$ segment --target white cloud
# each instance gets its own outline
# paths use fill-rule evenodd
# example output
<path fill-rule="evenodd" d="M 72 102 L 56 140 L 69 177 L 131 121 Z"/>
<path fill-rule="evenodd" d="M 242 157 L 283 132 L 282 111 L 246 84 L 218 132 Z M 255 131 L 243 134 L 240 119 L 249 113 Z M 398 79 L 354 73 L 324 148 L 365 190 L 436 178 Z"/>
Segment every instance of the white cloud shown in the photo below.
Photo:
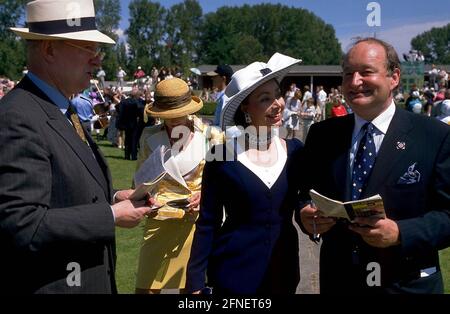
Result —
<path fill-rule="evenodd" d="M 125 35 L 125 31 L 123 29 L 119 28 L 114 32 L 118 35 L 119 39 L 119 41 L 126 42 L 127 40 L 127 35 Z"/>
<path fill-rule="evenodd" d="M 118 28 L 115 32 L 119 37 L 124 36 L 124 30 L 120 28 Z"/>
<path fill-rule="evenodd" d="M 393 45 L 400 57 L 404 53 L 408 53 L 411 48 L 411 39 L 420 34 L 426 31 L 430 30 L 434 27 L 441 27 L 450 23 L 449 19 L 444 21 L 440 21 L 428 22 L 413 24 L 409 24 L 388 29 L 382 29 L 376 32 L 376 37 L 384 40 Z M 341 46 L 344 52 L 347 50 L 348 46 L 352 41 L 352 38 L 359 36 L 365 37 L 368 36 L 372 36 L 375 34 L 372 32 L 362 33 L 354 34 L 350 36 L 343 36 L 339 38 L 340 43 L 341 41 Z M 378 30 L 375 27 L 374 30 Z"/>

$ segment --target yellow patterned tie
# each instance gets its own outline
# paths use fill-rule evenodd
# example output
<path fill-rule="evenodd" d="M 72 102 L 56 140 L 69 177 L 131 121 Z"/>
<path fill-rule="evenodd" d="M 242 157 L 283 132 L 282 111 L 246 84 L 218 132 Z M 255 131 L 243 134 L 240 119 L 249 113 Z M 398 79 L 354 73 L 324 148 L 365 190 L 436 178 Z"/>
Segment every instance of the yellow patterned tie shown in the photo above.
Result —
<path fill-rule="evenodd" d="M 67 110 L 67 114 L 75 129 L 80 138 L 84 141 L 83 142 L 87 143 L 87 140 L 82 127 L 78 116 L 72 104 L 70 104 Z"/>

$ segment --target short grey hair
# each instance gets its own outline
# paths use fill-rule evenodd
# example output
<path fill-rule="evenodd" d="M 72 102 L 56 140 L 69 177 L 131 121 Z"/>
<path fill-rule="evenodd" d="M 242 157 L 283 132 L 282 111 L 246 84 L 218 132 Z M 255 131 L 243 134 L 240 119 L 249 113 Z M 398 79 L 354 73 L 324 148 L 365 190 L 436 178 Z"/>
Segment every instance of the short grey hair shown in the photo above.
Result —
<path fill-rule="evenodd" d="M 356 38 L 352 45 L 343 58 L 342 66 L 344 66 L 348 59 L 349 54 L 354 47 L 359 43 L 364 42 L 378 44 L 384 48 L 386 55 L 386 68 L 390 75 L 397 69 L 401 70 L 399 57 L 393 46 L 386 42 L 380 39 L 373 37 L 366 37 L 364 38 Z"/>

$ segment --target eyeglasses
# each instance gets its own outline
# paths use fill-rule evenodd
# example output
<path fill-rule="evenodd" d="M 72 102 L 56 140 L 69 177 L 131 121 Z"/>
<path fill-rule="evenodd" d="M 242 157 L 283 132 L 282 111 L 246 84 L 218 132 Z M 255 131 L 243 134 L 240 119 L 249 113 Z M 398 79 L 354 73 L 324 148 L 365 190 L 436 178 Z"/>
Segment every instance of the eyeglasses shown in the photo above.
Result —
<path fill-rule="evenodd" d="M 74 44 L 73 43 L 64 41 L 64 43 L 70 46 L 75 47 L 91 54 L 93 58 L 100 56 L 101 60 L 104 56 L 104 53 L 102 52 L 101 47 L 98 47 L 94 49 L 92 49 L 84 47 Z"/>

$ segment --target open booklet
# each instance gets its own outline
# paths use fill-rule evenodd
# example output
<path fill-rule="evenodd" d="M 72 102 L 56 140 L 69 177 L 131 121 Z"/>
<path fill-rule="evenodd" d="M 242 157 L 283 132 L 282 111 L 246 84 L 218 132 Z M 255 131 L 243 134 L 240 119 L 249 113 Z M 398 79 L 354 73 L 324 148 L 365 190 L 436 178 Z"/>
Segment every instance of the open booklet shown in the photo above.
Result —
<path fill-rule="evenodd" d="M 140 200 L 145 199 L 148 193 L 151 195 L 155 193 L 159 182 L 167 175 L 171 176 L 171 177 L 187 188 L 186 183 L 182 176 L 174 158 L 171 154 L 171 150 L 167 148 L 163 145 L 157 147 L 153 153 L 146 159 L 134 176 L 135 190 L 130 197 L 131 200 Z"/>
<path fill-rule="evenodd" d="M 378 194 L 368 198 L 353 201 L 343 202 L 331 199 L 311 189 L 309 193 L 315 205 L 324 216 L 331 217 L 345 218 L 351 221 L 358 217 L 374 217 L 385 218 L 385 213 L 383 201 L 380 195 Z"/>

